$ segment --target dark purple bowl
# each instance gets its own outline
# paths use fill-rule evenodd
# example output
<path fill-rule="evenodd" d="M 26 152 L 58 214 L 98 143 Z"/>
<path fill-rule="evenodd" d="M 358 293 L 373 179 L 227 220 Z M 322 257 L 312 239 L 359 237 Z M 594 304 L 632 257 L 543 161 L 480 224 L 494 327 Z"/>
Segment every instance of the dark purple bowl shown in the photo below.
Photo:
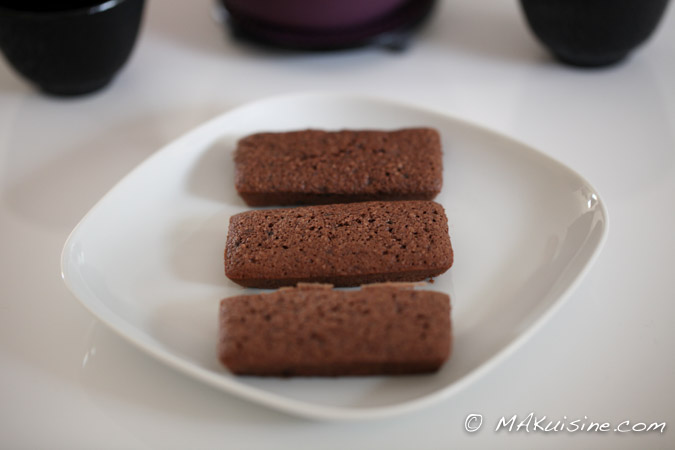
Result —
<path fill-rule="evenodd" d="M 56 95 L 78 95 L 95 91 L 107 85 L 126 62 L 134 46 L 141 22 L 144 0 L 116 0 L 100 1 L 85 0 L 51 1 L 25 0 L 0 0 L 0 47 L 6 58 L 16 71 L 45 92 Z"/>
<path fill-rule="evenodd" d="M 287 0 L 283 1 L 265 0 L 219 0 L 229 14 L 229 23 L 236 36 L 276 46 L 299 49 L 320 50 L 346 48 L 369 44 L 377 40 L 390 42 L 393 47 L 407 39 L 407 35 L 428 16 L 435 2 L 434 0 Z"/>
<path fill-rule="evenodd" d="M 347 28 L 363 25 L 373 21 L 395 10 L 408 0 L 370 0 L 364 1 L 334 0 L 226 0 L 224 2 L 228 10 L 236 11 L 238 15 L 243 15 L 252 20 L 273 24 L 277 26 L 321 30 Z"/>

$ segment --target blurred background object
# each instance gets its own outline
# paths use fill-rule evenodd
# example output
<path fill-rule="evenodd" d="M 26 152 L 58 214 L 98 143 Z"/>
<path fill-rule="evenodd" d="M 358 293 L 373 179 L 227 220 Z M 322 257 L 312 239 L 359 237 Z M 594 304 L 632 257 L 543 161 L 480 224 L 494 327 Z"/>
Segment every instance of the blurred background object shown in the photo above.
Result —
<path fill-rule="evenodd" d="M 633 49 L 647 40 L 656 28 L 668 3 L 668 0 L 521 0 L 521 4 L 530 28 L 539 40 L 562 62 L 576 66 L 595 67 L 605 66 L 617 63 L 625 58 Z"/>
<path fill-rule="evenodd" d="M 127 61 L 135 43 L 141 22 L 144 0 L 75 0 L 52 2 L 33 0 L 0 0 L 0 47 L 6 58 L 17 72 L 44 91 L 56 95 L 77 95 L 95 91 L 107 85 Z"/>
<path fill-rule="evenodd" d="M 288 48 L 311 50 L 326 50 L 346 48 L 372 44 L 398 49 L 405 47 L 412 31 L 426 19 L 433 7 L 435 0 L 372 0 L 368 1 L 352 0 L 219 0 L 228 24 L 235 36 L 265 44 Z"/>

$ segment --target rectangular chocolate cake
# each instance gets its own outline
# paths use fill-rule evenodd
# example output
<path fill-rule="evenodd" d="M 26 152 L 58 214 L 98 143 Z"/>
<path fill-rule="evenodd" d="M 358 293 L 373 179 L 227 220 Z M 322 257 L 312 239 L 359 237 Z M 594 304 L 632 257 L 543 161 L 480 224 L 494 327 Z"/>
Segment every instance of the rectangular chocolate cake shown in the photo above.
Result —
<path fill-rule="evenodd" d="M 231 371 L 238 374 L 277 376 L 408 374 L 436 371 L 449 357 L 451 346 L 450 300 L 446 294 L 384 284 L 348 291 L 333 290 L 329 285 L 301 285 L 297 288 L 285 288 L 272 293 L 232 297 L 222 300 L 220 307 L 218 352 L 220 360 Z"/>
<path fill-rule="evenodd" d="M 239 141 L 234 157 L 236 169 L 235 188 L 247 204 L 254 206 L 339 203 L 378 200 L 431 200 L 440 192 L 442 181 L 442 156 L 440 136 L 436 130 L 429 128 L 411 128 L 393 131 L 349 130 L 331 132 L 318 130 L 307 130 L 278 133 L 260 133 L 247 136 Z"/>
<path fill-rule="evenodd" d="M 442 206 L 432 201 L 399 201 L 395 202 L 369 202 L 312 206 L 283 209 L 249 211 L 231 216 L 225 252 L 225 275 L 242 286 L 262 288 L 275 288 L 305 282 L 329 283 L 338 286 L 356 286 L 369 283 L 392 281 L 419 281 L 439 275 L 449 269 L 453 262 L 453 252 L 448 231 L 447 219 Z"/>

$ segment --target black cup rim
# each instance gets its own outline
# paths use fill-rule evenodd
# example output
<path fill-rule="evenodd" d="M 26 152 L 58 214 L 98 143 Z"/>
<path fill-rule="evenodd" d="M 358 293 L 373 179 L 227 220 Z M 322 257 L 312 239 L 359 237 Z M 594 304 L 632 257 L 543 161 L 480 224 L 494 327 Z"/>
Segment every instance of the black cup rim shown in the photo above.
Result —
<path fill-rule="evenodd" d="M 101 0 L 97 5 L 76 8 L 58 11 L 51 11 L 47 12 L 18 10 L 0 6 L 0 15 L 25 18 L 42 19 L 48 19 L 70 17 L 77 16 L 92 15 L 105 12 L 116 7 L 120 4 L 125 2 L 128 0 Z"/>

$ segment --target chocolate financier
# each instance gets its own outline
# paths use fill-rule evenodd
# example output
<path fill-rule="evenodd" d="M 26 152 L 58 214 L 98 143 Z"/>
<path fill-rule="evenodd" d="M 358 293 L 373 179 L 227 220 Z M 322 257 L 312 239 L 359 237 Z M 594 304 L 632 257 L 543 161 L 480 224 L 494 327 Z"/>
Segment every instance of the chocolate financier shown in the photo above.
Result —
<path fill-rule="evenodd" d="M 271 376 L 328 376 L 351 375 L 404 374 L 434 372 L 448 359 L 451 349 L 450 298 L 444 293 L 399 287 L 392 284 L 365 286 L 359 290 L 333 290 L 330 285 L 300 285 L 296 288 L 286 288 L 270 293 L 232 297 L 222 300 L 220 307 L 218 352 L 221 362 L 235 374 Z"/>
<path fill-rule="evenodd" d="M 235 186 L 239 194 L 249 206 L 259 206 L 340 203 L 381 200 L 431 200 L 440 192 L 442 181 L 442 153 L 440 136 L 436 130 L 429 128 L 412 128 L 393 131 L 347 130 L 332 132 L 317 130 L 307 130 L 277 133 L 260 133 L 248 136 L 239 141 L 234 157 L 236 170 Z"/>
<path fill-rule="evenodd" d="M 356 286 L 369 283 L 393 281 L 419 281 L 439 275 L 449 269 L 453 262 L 453 254 L 446 217 L 442 205 L 429 201 L 398 201 L 394 202 L 371 202 L 310 206 L 293 208 L 249 211 L 231 216 L 225 252 L 225 274 L 233 281 L 243 286 L 261 288 L 275 288 L 294 285 L 300 282 L 330 283 L 336 286 Z"/>

